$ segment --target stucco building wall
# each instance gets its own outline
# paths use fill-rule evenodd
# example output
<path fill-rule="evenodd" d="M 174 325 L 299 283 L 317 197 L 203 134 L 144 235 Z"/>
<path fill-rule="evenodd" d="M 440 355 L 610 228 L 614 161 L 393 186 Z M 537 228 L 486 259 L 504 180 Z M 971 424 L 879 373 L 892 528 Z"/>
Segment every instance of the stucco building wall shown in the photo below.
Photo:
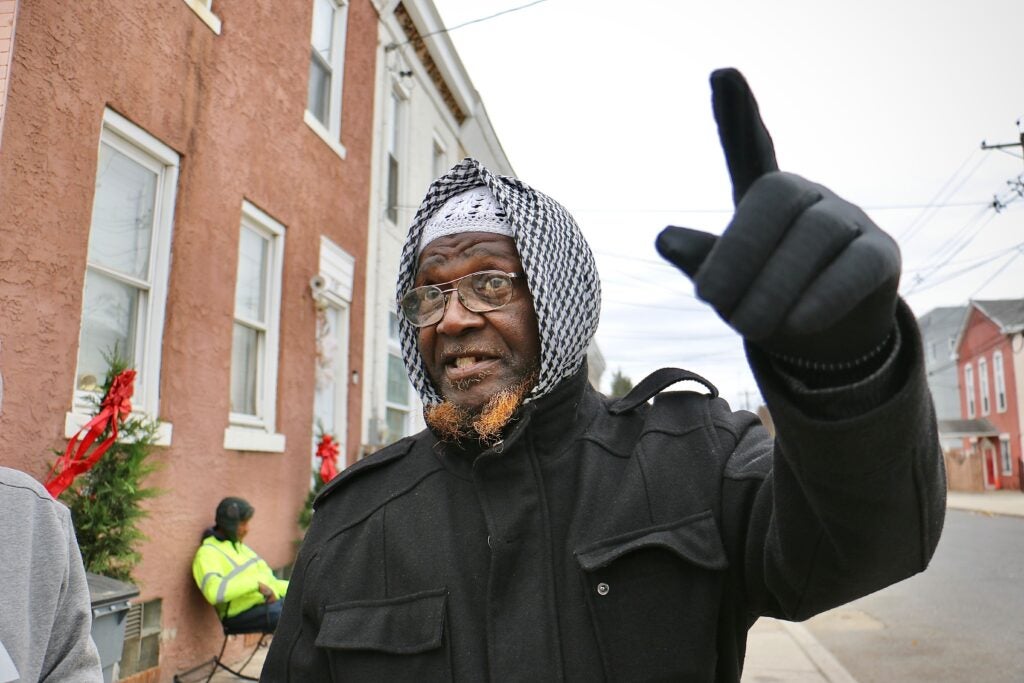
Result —
<path fill-rule="evenodd" d="M 148 481 L 165 493 L 148 503 L 143 560 L 136 572 L 144 599 L 163 598 L 161 680 L 215 652 L 221 634 L 213 611 L 196 591 L 190 572 L 191 556 L 221 497 L 240 494 L 256 506 L 249 542 L 275 567 L 291 562 L 298 533 L 295 521 L 308 491 L 312 426 L 316 314 L 308 283 L 318 268 L 321 235 L 329 238 L 355 258 L 347 367 L 362 368 L 362 337 L 377 15 L 369 0 L 352 0 L 348 13 L 341 141 L 347 153 L 343 159 L 305 124 L 312 3 L 291 3 L 287 11 L 271 0 L 214 4 L 222 26 L 219 36 L 183 2 L 143 3 L 121 0 L 98 3 L 35 0 L 20 6 L 0 155 L 0 363 L 5 385 L 0 462 L 44 479 L 55 450 L 65 446 L 65 414 L 71 409 L 82 308 L 82 297 L 102 116 L 108 106 L 180 154 L 160 378 L 160 419 L 174 427 L 170 446 L 158 449 L 159 471 Z M 242 202 L 249 201 L 285 226 L 276 429 L 286 437 L 285 453 L 256 453 L 225 450 L 224 435 L 228 422 L 234 292 Z M 347 413 L 348 449 L 359 447 L 360 389 L 349 387 Z"/>

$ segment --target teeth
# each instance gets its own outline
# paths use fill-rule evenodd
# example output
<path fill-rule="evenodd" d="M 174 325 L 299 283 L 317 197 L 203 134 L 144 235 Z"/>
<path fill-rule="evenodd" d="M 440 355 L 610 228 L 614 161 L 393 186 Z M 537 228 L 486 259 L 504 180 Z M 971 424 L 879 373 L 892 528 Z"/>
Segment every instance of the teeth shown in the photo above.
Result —
<path fill-rule="evenodd" d="M 455 368 L 463 368 L 468 367 L 472 365 L 476 362 L 476 357 L 471 357 L 465 356 L 456 358 L 455 363 Z"/>

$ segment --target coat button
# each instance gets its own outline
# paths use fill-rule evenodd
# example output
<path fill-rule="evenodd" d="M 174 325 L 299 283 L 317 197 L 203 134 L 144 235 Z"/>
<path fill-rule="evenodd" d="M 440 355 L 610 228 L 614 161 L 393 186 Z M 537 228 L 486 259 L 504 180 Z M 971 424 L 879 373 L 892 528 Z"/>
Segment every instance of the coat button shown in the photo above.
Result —
<path fill-rule="evenodd" d="M 609 593 L 610 589 L 609 584 L 602 582 L 597 585 L 597 593 L 601 596 L 605 596 Z"/>

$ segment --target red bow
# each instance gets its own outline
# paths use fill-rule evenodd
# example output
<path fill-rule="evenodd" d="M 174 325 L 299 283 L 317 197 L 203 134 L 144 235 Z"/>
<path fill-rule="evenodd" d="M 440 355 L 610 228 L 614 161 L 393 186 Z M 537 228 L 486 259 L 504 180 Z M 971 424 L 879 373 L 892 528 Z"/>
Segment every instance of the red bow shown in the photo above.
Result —
<path fill-rule="evenodd" d="M 91 469 L 99 459 L 117 439 L 118 427 L 122 420 L 130 414 L 132 409 L 130 400 L 133 394 L 134 381 L 136 374 L 136 370 L 124 370 L 115 377 L 101 405 L 101 411 L 72 437 L 63 455 L 54 465 L 45 487 L 55 499 L 69 486 L 78 475 Z M 87 450 L 109 426 L 111 432 L 110 436 L 97 446 L 90 455 L 86 457 Z M 86 433 L 76 448 L 76 442 L 83 431 Z"/>
<path fill-rule="evenodd" d="M 317 447 L 316 455 L 321 458 L 320 476 L 322 481 L 325 483 L 329 482 L 338 472 L 336 462 L 339 452 L 339 446 L 333 439 L 331 435 L 325 434 L 321 439 Z"/>

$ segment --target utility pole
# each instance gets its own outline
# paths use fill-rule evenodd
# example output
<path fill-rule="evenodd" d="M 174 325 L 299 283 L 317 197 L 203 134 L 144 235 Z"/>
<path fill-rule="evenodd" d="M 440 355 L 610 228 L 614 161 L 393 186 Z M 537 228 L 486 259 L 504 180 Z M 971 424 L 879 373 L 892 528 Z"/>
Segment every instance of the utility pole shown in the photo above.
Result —
<path fill-rule="evenodd" d="M 990 144 L 984 140 L 981 141 L 981 146 L 982 150 L 1006 150 L 1007 147 L 1024 147 L 1024 130 L 1021 130 L 1021 120 L 1017 118 L 1017 129 L 1020 130 L 1020 134 L 1021 138 L 1019 142 L 1001 142 L 998 144 Z"/>
<path fill-rule="evenodd" d="M 1000 199 L 998 195 L 993 196 L 992 207 L 997 213 L 1002 211 L 1011 202 L 1019 198 L 1024 197 L 1024 174 L 1021 174 L 1015 179 L 1007 181 L 1012 193 L 1016 194 L 1016 198 L 1011 196 L 1006 199 Z M 981 143 L 981 150 L 1000 150 L 1009 148 L 1020 147 L 1024 152 L 1024 128 L 1021 127 L 1022 120 L 1018 119 L 1016 123 L 1018 127 L 1019 135 L 1019 141 L 1014 143 L 1010 143 L 988 144 L 984 139 Z"/>

